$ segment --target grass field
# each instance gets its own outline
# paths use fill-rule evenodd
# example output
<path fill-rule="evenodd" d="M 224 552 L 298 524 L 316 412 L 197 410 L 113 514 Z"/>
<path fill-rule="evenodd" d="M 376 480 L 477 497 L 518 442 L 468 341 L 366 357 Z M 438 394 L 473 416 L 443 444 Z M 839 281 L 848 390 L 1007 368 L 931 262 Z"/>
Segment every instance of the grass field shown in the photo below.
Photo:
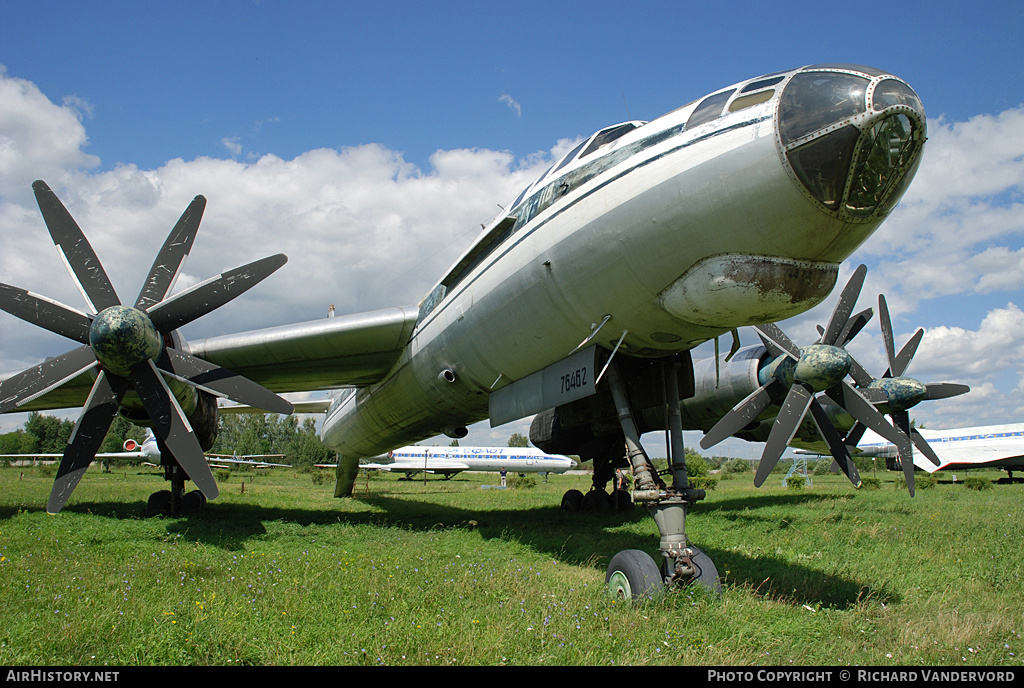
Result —
<path fill-rule="evenodd" d="M 981 491 L 944 481 L 910 499 L 886 473 L 879 490 L 855 490 L 838 477 L 815 477 L 813 487 L 787 491 L 774 476 L 758 490 L 751 475 L 721 481 L 688 519 L 688 534 L 715 562 L 726 586 L 721 598 L 688 588 L 640 608 L 612 601 L 603 592 L 605 565 L 620 549 L 641 548 L 657 556 L 657 528 L 642 509 L 630 515 L 563 514 L 558 507 L 564 490 L 589 488 L 587 476 L 554 476 L 532 488 L 496 490 L 497 475 L 463 474 L 450 481 L 402 482 L 387 476 L 357 483 L 369 492 L 345 501 L 332 498 L 333 485 L 290 470 L 230 475 L 205 515 L 174 519 L 142 519 L 147 495 L 165 486 L 159 474 L 135 467 L 105 474 L 92 467 L 61 514 L 49 517 L 43 509 L 53 480 L 43 468 L 0 468 L 0 663 L 7 665 L 312 665 L 327 664 L 450 665 L 642 665 L 646 664 L 773 665 L 1021 665 L 1024 661 L 1024 563 L 1024 485 L 997 485 Z"/>

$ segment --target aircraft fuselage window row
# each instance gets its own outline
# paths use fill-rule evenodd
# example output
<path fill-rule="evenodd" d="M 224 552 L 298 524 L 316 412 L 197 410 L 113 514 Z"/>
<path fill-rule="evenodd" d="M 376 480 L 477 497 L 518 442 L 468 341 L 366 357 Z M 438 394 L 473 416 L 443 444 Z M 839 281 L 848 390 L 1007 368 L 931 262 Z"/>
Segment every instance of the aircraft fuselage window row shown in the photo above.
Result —
<path fill-rule="evenodd" d="M 478 265 L 519 228 L 526 226 L 535 216 L 549 207 L 561 197 L 626 159 L 698 125 L 713 121 L 726 113 L 726 105 L 737 89 L 731 89 L 707 96 L 691 114 L 686 123 L 661 131 L 605 154 L 560 176 L 559 172 L 572 163 L 590 155 L 647 123 L 637 121 L 614 125 L 601 130 L 579 144 L 520 193 L 512 205 L 509 214 L 472 249 L 420 304 L 418 324 L 442 301 L 444 297 Z M 735 112 L 770 100 L 775 94 L 773 86 L 785 79 L 785 75 L 777 76 L 767 75 L 751 82 L 741 89 L 729 108 L 728 112 Z M 529 192 L 541 185 L 545 179 L 557 177 L 528 196 Z"/>

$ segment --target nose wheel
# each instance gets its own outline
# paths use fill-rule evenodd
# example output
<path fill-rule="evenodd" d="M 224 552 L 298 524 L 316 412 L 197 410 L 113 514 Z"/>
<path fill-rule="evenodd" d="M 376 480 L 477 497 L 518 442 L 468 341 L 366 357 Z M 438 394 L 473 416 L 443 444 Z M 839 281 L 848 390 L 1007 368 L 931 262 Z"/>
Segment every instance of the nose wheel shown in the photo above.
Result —
<path fill-rule="evenodd" d="M 634 602 L 654 600 L 661 596 L 665 590 L 664 578 L 653 558 L 642 550 L 631 549 L 619 552 L 612 558 L 606 573 L 606 584 L 609 594 L 616 600 L 627 602 Z"/>

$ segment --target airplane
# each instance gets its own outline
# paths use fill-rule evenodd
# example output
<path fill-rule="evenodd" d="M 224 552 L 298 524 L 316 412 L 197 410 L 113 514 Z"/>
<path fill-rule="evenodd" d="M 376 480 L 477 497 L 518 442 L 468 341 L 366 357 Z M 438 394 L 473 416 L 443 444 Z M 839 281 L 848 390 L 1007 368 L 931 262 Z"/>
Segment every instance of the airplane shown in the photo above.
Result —
<path fill-rule="evenodd" d="M 103 452 L 95 454 L 95 458 L 100 459 L 146 460 L 153 459 L 159 461 L 160 457 L 155 438 L 151 434 L 144 442 L 140 443 L 133 439 L 128 439 L 122 444 L 124 451 L 120 452 Z M 0 458 L 7 459 L 29 460 L 50 459 L 61 459 L 64 455 L 60 453 L 25 453 L 23 454 L 0 454 Z M 104 464 L 109 462 L 104 460 Z"/>
<path fill-rule="evenodd" d="M 923 428 L 917 430 L 926 440 L 940 461 L 936 466 L 919 451 L 913 452 L 913 463 L 916 468 L 929 473 L 984 468 L 998 468 L 1006 471 L 1008 475 L 1007 482 L 1014 482 L 1013 470 L 1024 471 L 1024 424 L 1002 424 L 998 425 L 957 428 L 946 430 L 931 430 Z M 868 431 L 854 450 L 859 455 L 884 459 L 889 470 L 902 470 L 898 451 L 895 445 Z"/>
<path fill-rule="evenodd" d="M 95 458 L 100 459 L 105 466 L 112 460 L 131 461 L 140 461 L 146 465 L 160 465 L 163 461 L 157 438 L 149 431 L 146 437 L 141 443 L 131 438 L 124 440 L 122 452 L 103 452 L 95 454 Z M 265 455 L 229 455 L 206 453 L 206 460 L 211 468 L 228 468 L 232 466 L 246 466 L 258 469 L 277 467 L 291 468 L 291 464 L 271 463 L 268 459 L 285 457 L 281 454 Z M 169 507 L 167 503 L 171 495 L 170 491 L 160 491 L 152 495 L 147 508 L 147 515 L 164 514 Z M 41 459 L 63 459 L 64 454 L 48 453 L 36 453 L 32 454 L 0 454 L 0 459 L 36 460 Z M 194 496 L 188 498 L 187 507 L 189 511 L 201 511 L 205 506 L 205 496 L 196 491 Z"/>
<path fill-rule="evenodd" d="M 628 549 L 611 558 L 605 582 L 622 599 L 643 599 L 687 582 L 721 590 L 715 565 L 685 534 L 686 511 L 706 495 L 686 480 L 681 400 L 698 398 L 705 407 L 686 421 L 703 430 L 727 419 L 713 437 L 743 432 L 746 417 L 777 406 L 781 430 L 771 436 L 765 451 L 786 447 L 788 431 L 808 412 L 831 438 L 812 393 L 825 391 L 865 426 L 902 445 L 908 436 L 873 406 L 887 395 L 881 388 L 845 382 L 851 366 L 843 346 L 857 321 L 847 287 L 818 344 L 800 349 L 769 324 L 805 312 L 827 298 L 837 281 L 841 264 L 886 220 L 914 177 L 927 136 L 924 106 L 908 83 L 883 69 L 845 64 L 817 64 L 766 74 L 712 92 L 652 121 L 628 121 L 599 130 L 562 157 L 499 212 L 419 304 L 188 341 L 177 330 L 240 295 L 286 263 L 283 254 L 262 259 L 169 296 L 181 263 L 190 251 L 206 201 L 198 195 L 170 232 L 133 307 L 122 305 L 86 238 L 52 190 L 41 181 L 32 184 L 45 224 L 88 304 L 85 313 L 20 288 L 0 285 L 0 309 L 79 343 L 77 348 L 0 381 L 0 413 L 84 405 L 46 507 L 55 514 L 65 504 L 115 413 L 151 426 L 168 451 L 161 452 L 172 484 L 172 514 L 189 479 L 206 498 L 217 497 L 217 485 L 201 455 L 216 433 L 217 397 L 279 414 L 293 409 L 278 393 L 350 388 L 332 403 L 322 424 L 321 441 L 337 453 L 335 497 L 350 497 L 360 461 L 435 436 L 465 437 L 468 425 L 486 419 L 494 427 L 534 415 L 530 438 L 540 450 L 594 460 L 595 486 L 625 464 L 634 473 L 633 500 L 650 511 L 659 530 L 661 565 L 643 550 Z M 696 374 L 690 349 L 746 326 L 759 326 L 772 362 L 761 388 L 751 358 L 720 361 Z M 654 430 L 666 432 L 670 451 L 668 482 L 654 470 L 639 435 Z M 756 397 L 731 413 L 738 387 L 725 388 L 743 367 Z M 841 458 L 842 442 L 829 444 Z"/>
<path fill-rule="evenodd" d="M 407 477 L 423 472 L 441 475 L 448 479 L 463 471 L 479 471 L 490 472 L 499 471 L 503 468 L 513 473 L 555 473 L 560 474 L 577 466 L 577 462 L 567 456 L 547 454 L 535 448 L 523 447 L 512 448 L 492 447 L 433 447 L 407 446 L 387 453 L 388 462 L 359 464 L 359 468 L 405 473 Z"/>

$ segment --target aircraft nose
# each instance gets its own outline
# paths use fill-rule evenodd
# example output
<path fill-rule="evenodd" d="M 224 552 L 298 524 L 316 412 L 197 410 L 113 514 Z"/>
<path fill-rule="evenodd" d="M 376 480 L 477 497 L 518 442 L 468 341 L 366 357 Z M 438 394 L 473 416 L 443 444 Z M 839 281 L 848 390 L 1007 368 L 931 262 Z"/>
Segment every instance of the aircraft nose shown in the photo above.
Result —
<path fill-rule="evenodd" d="M 778 139 L 788 169 L 803 191 L 816 203 L 844 219 L 863 220 L 888 214 L 904 193 L 918 166 L 926 135 L 926 118 L 921 100 L 907 83 L 886 72 L 866 67 L 838 65 L 810 66 L 794 75 L 786 85 L 779 104 Z"/>

